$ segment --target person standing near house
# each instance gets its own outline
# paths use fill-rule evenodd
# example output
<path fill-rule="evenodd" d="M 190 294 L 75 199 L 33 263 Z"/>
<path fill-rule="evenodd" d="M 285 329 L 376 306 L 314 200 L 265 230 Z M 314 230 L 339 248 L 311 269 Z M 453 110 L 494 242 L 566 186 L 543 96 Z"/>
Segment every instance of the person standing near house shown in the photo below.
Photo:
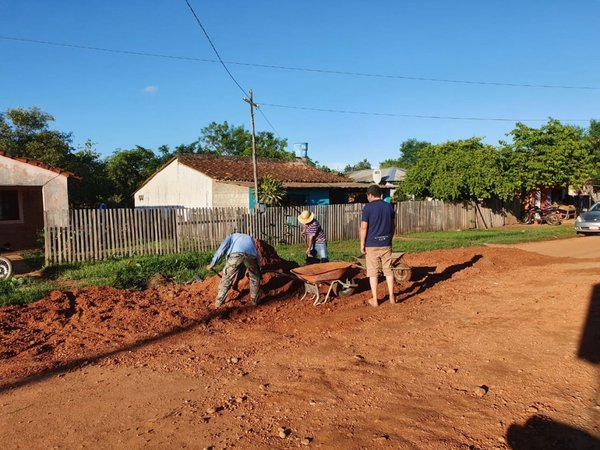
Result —
<path fill-rule="evenodd" d="M 244 265 L 249 275 L 249 283 L 251 300 L 254 305 L 258 305 L 259 298 L 260 276 L 260 268 L 258 258 L 258 252 L 255 241 L 250 235 L 241 233 L 232 233 L 221 244 L 206 269 L 210 272 L 221 258 L 226 254 L 227 258 L 224 268 L 215 302 L 216 306 L 221 306 L 224 302 L 227 295 L 242 265 Z"/>
<path fill-rule="evenodd" d="M 326 235 L 321 225 L 315 217 L 313 213 L 305 210 L 298 216 L 298 220 L 303 226 L 301 234 L 307 236 L 307 245 L 306 254 L 307 258 L 318 258 L 321 263 L 329 261 L 328 256 L 328 251 Z"/>
<path fill-rule="evenodd" d="M 394 279 L 391 266 L 392 240 L 395 230 L 395 213 L 392 205 L 382 200 L 382 191 L 378 185 L 370 185 L 367 191 L 367 198 L 368 202 L 363 209 L 360 230 L 360 239 L 361 253 L 366 255 L 367 274 L 372 292 L 372 299 L 368 302 L 372 306 L 378 306 L 377 292 L 378 278 L 380 267 L 385 277 L 389 295 L 389 300 L 392 304 L 396 303 L 394 295 Z"/>

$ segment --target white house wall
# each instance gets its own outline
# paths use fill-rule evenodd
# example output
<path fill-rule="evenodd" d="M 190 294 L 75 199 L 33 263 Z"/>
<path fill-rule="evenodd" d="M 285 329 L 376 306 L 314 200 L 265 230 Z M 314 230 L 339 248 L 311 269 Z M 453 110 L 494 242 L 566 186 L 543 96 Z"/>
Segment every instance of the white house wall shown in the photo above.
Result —
<path fill-rule="evenodd" d="M 134 203 L 136 207 L 177 206 L 190 208 L 201 207 L 212 207 L 213 180 L 205 175 L 178 162 L 178 160 L 174 160 L 166 166 L 135 193 Z"/>
<path fill-rule="evenodd" d="M 217 182 L 214 183 L 214 189 L 213 202 L 215 206 L 222 207 L 243 207 L 247 208 L 249 203 L 249 189 L 250 188 L 236 185 Z"/>
<path fill-rule="evenodd" d="M 46 225 L 51 226 L 64 226 L 68 225 L 68 211 L 69 207 L 68 198 L 68 179 L 65 175 L 10 158 L 0 156 L 0 186 L 36 186 L 42 188 L 43 208 L 47 215 L 47 220 Z"/>

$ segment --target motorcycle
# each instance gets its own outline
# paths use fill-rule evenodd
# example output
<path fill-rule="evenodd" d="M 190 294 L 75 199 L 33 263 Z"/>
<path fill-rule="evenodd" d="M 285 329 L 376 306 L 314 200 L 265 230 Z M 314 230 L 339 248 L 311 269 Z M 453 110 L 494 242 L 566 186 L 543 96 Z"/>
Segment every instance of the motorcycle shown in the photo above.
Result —
<path fill-rule="evenodd" d="M 524 211 L 523 220 L 523 224 L 530 224 L 537 223 L 539 224 L 546 223 L 550 225 L 560 225 L 561 221 L 560 217 L 556 208 L 552 207 L 545 208 L 541 208 L 538 206 L 532 206 Z"/>
<path fill-rule="evenodd" d="M 0 280 L 8 279 L 12 276 L 13 272 L 12 263 L 8 258 L 1 256 L 1 252 L 0 255 Z M 0 252 L 9 250 L 7 246 L 4 247 L 0 246 Z"/>

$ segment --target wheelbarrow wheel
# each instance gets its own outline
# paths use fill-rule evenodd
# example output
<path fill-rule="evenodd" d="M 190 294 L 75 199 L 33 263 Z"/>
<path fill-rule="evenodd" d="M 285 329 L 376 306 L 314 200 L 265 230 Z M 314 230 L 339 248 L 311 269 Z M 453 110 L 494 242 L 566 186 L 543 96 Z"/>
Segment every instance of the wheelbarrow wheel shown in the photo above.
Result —
<path fill-rule="evenodd" d="M 342 297 L 346 297 L 351 295 L 355 292 L 355 288 L 353 287 L 346 287 L 348 288 L 341 289 L 338 294 Z"/>
<path fill-rule="evenodd" d="M 395 280 L 399 283 L 406 282 L 410 280 L 412 275 L 412 268 L 398 268 L 393 271 Z"/>

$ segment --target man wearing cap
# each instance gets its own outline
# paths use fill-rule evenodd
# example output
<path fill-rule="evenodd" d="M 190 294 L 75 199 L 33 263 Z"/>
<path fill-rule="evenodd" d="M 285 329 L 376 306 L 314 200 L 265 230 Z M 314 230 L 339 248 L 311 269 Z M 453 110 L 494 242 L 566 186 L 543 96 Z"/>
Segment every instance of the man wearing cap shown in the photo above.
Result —
<path fill-rule="evenodd" d="M 371 185 L 367 190 L 367 198 L 369 203 L 363 208 L 360 231 L 360 237 L 361 253 L 366 255 L 367 274 L 372 292 L 372 299 L 368 301 L 371 306 L 378 306 L 377 292 L 378 278 L 380 267 L 385 277 L 389 295 L 389 302 L 395 304 L 394 290 L 394 279 L 391 266 L 392 240 L 395 229 L 395 213 L 392 205 L 382 200 L 382 191 L 378 185 Z"/>
<path fill-rule="evenodd" d="M 219 285 L 217 297 L 215 302 L 216 306 L 221 306 L 224 302 L 228 292 L 231 286 L 243 265 L 244 265 L 249 275 L 249 284 L 251 301 L 254 305 L 258 304 L 260 281 L 261 276 L 258 258 L 258 251 L 254 239 L 249 235 L 241 233 L 232 233 L 221 244 L 210 263 L 206 268 L 209 272 L 225 254 L 228 257 L 223 270 L 223 274 Z"/>
<path fill-rule="evenodd" d="M 303 224 L 302 234 L 307 236 L 307 245 L 306 254 L 307 258 L 319 258 L 320 262 L 329 262 L 326 236 L 324 231 L 319 222 L 314 218 L 314 213 L 304 210 L 298 217 L 298 221 Z"/>

